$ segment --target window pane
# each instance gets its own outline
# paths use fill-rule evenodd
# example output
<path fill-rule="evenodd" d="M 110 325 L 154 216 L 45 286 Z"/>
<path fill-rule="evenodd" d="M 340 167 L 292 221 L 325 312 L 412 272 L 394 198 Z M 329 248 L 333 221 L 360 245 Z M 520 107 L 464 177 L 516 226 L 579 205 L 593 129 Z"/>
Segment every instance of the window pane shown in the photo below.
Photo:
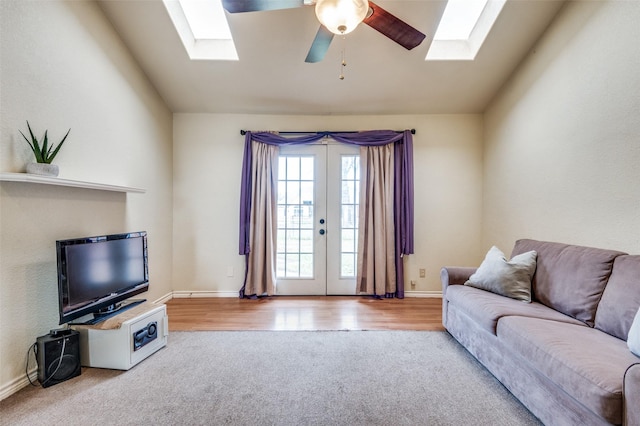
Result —
<path fill-rule="evenodd" d="M 295 253 L 299 252 L 299 230 L 286 230 L 286 253 Z"/>
<path fill-rule="evenodd" d="M 351 205 L 343 205 L 341 211 L 341 228 L 355 228 L 356 223 L 355 210 L 355 206 Z"/>
<path fill-rule="evenodd" d="M 285 180 L 286 178 L 286 169 L 287 171 L 286 164 L 286 157 L 282 156 L 279 156 L 278 163 L 278 180 Z"/>
<path fill-rule="evenodd" d="M 286 181 L 278 181 L 277 192 L 278 190 L 277 197 L 277 204 L 285 204 L 286 202 Z"/>
<path fill-rule="evenodd" d="M 289 277 L 297 277 L 299 274 L 299 260 L 298 255 L 294 254 L 288 254 L 286 257 L 286 276 Z"/>
<path fill-rule="evenodd" d="M 280 229 L 284 228 L 286 225 L 286 207 L 284 206 L 279 205 L 277 208 L 277 228 Z"/>
<path fill-rule="evenodd" d="M 313 207 L 311 206 L 304 205 L 300 206 L 301 210 L 300 225 L 299 225 L 301 229 L 313 229 Z"/>
<path fill-rule="evenodd" d="M 351 204 L 355 203 L 355 181 L 342 181 L 342 204 Z"/>
<path fill-rule="evenodd" d="M 358 157 L 348 156 L 342 156 L 342 179 L 349 180 L 353 180 L 355 177 L 355 159 Z"/>
<path fill-rule="evenodd" d="M 298 206 L 287 206 L 287 212 L 286 227 L 287 229 L 296 228 L 298 227 L 298 223 L 300 223 L 300 207 Z"/>
<path fill-rule="evenodd" d="M 276 263 L 277 267 L 276 266 L 277 277 L 284 277 L 285 275 L 285 268 L 284 270 L 285 262 L 285 254 L 278 254 Z"/>
<path fill-rule="evenodd" d="M 278 230 L 277 233 L 277 253 L 283 253 L 285 252 L 286 232 L 287 231 L 282 230 Z"/>
<path fill-rule="evenodd" d="M 300 204 L 300 181 L 287 181 L 287 204 Z"/>
<path fill-rule="evenodd" d="M 300 182 L 301 200 L 301 204 L 309 205 L 313 204 L 314 198 L 314 182 Z"/>
<path fill-rule="evenodd" d="M 347 253 L 343 253 L 341 256 L 341 277 L 356 277 L 355 270 L 356 270 L 355 263 L 355 254 Z"/>
<path fill-rule="evenodd" d="M 300 176 L 301 180 L 313 181 L 315 173 L 314 172 L 314 157 L 301 157 L 301 171 Z"/>
<path fill-rule="evenodd" d="M 287 157 L 287 169 L 286 180 L 300 180 L 300 158 L 291 156 L 292 157 Z"/>
<path fill-rule="evenodd" d="M 355 252 L 355 231 L 351 229 L 343 229 L 341 233 L 341 252 L 345 253 L 346 252 L 351 252 L 351 253 Z"/>
<path fill-rule="evenodd" d="M 300 269 L 299 271 L 300 277 L 309 278 L 313 277 L 313 254 L 300 254 Z"/>
<path fill-rule="evenodd" d="M 313 240 L 314 230 L 300 230 L 300 253 L 313 253 Z"/>

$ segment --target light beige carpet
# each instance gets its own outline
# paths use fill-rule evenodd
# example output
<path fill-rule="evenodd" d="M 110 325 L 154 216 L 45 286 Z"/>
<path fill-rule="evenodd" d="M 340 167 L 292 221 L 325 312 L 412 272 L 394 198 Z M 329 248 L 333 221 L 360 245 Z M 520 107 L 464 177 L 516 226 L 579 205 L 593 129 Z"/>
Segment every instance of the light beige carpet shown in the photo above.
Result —
<path fill-rule="evenodd" d="M 445 332 L 385 331 L 340 331 L 336 332 L 175 332 L 170 334 L 168 346 L 127 372 L 84 368 L 80 376 L 48 388 L 28 387 L 0 402 L 0 417 L 3 425 L 222 425 L 539 425 L 538 421 L 489 373 Z"/>

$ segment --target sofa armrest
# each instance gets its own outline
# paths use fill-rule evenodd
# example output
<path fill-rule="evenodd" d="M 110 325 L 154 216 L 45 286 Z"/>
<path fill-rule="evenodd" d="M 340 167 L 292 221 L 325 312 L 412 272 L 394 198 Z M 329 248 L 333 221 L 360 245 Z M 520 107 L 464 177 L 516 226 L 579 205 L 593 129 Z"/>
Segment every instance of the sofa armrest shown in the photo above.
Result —
<path fill-rule="evenodd" d="M 443 293 L 449 285 L 464 284 L 469 278 L 477 269 L 476 267 L 443 267 L 441 270 L 441 278 Z"/>
<path fill-rule="evenodd" d="M 624 376 L 623 389 L 623 425 L 640 425 L 640 403 L 637 402 L 640 401 L 640 362 L 630 366 L 626 371 Z"/>
<path fill-rule="evenodd" d="M 442 297 L 442 322 L 445 328 L 447 328 L 447 314 L 448 302 L 446 298 L 446 291 L 449 285 L 463 285 L 468 279 L 477 269 L 476 267 L 444 267 L 441 269 Z"/>

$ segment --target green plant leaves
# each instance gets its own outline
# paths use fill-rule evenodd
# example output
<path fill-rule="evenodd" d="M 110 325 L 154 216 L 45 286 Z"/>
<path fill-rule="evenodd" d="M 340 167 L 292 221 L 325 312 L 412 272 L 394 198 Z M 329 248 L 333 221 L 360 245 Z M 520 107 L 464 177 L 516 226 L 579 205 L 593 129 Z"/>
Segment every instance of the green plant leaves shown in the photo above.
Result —
<path fill-rule="evenodd" d="M 42 147 L 33 132 L 28 121 L 27 122 L 28 129 L 31 137 L 31 141 L 20 131 L 21 134 L 30 147 L 37 163 L 45 163 L 50 164 L 57 155 L 70 132 L 70 128 L 54 150 L 54 144 L 49 145 L 48 132 L 46 129 L 42 141 Z"/>
<path fill-rule="evenodd" d="M 53 149 L 53 144 L 49 149 L 49 150 L 46 155 L 48 159 L 47 163 L 51 163 L 59 151 L 66 139 L 69 134 L 71 129 L 68 130 L 68 131 L 53 152 L 52 154 L 51 151 L 52 147 Z"/>

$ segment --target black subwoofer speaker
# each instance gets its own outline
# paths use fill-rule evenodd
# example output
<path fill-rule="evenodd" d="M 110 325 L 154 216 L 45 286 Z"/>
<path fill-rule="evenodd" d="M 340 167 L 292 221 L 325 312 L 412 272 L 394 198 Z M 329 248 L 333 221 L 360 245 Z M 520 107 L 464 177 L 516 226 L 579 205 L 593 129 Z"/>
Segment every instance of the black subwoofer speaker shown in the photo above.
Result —
<path fill-rule="evenodd" d="M 74 330 L 57 330 L 47 335 L 38 337 L 36 344 L 37 349 L 36 356 L 38 367 L 38 380 L 44 388 L 64 381 L 77 376 L 81 374 L 80 352 L 79 341 L 79 333 Z"/>

